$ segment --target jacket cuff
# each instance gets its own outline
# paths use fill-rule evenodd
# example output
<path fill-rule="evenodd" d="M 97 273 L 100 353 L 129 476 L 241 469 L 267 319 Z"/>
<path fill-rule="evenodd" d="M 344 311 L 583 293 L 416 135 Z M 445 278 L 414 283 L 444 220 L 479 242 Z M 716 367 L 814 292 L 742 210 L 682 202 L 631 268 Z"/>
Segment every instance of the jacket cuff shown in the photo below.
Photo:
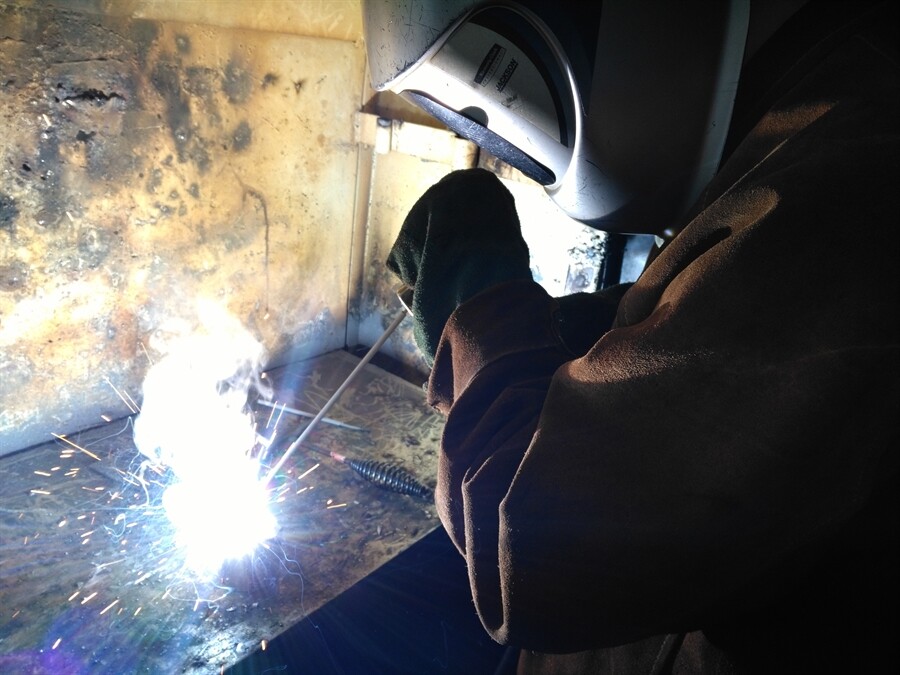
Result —
<path fill-rule="evenodd" d="M 428 388 L 428 403 L 446 414 L 455 400 L 482 369 L 508 356 L 525 352 L 550 349 L 560 351 L 564 361 L 571 358 L 560 337 L 559 328 L 560 317 L 558 303 L 539 285 L 533 281 L 517 280 L 496 285 L 473 297 L 458 307 L 451 315 L 444 329 L 436 353 Z"/>

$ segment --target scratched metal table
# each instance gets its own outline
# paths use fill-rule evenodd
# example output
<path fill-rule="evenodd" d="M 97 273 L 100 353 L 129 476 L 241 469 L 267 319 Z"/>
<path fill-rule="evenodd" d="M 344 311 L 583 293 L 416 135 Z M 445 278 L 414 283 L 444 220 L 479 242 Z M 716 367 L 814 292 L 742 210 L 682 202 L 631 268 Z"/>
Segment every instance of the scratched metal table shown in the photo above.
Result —
<path fill-rule="evenodd" d="M 142 459 L 132 444 L 131 419 L 124 419 L 0 459 L 0 672 L 108 673 L 221 672 L 317 609 L 439 526 L 431 499 L 389 492 L 367 481 L 345 465 L 301 448 L 286 465 L 274 491 L 272 508 L 281 527 L 278 535 L 248 558 L 226 564 L 216 576 L 202 578 L 186 570 L 167 519 L 158 502 L 163 480 L 148 482 L 146 491 L 134 477 Z M 403 466 L 423 483 L 433 488 L 442 418 L 425 404 L 422 389 L 368 364 L 328 416 L 367 429 L 364 433 L 321 424 L 310 436 L 316 446 L 342 451 L 349 457 L 386 461 Z M 359 361 L 345 352 L 336 352 L 268 373 L 280 403 L 316 412 Z M 303 418 L 284 415 L 278 423 L 279 437 L 290 439 L 302 430 Z M 256 409 L 258 429 L 270 422 L 270 408 Z"/>

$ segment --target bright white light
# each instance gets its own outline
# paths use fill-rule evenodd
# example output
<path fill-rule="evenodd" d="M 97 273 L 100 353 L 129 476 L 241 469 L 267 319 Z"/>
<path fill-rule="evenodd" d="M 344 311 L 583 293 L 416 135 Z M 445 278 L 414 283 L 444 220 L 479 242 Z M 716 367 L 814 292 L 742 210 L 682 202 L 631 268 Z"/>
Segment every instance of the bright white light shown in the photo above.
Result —
<path fill-rule="evenodd" d="M 276 535 L 276 521 L 269 509 L 268 492 L 264 483 L 256 478 L 257 464 L 248 461 L 244 465 L 218 466 L 207 479 L 178 482 L 168 488 L 163 496 L 164 508 L 176 532 L 176 544 L 185 551 L 187 565 L 195 571 L 209 573 L 217 571 L 225 560 L 240 558 L 253 552 L 258 544 Z"/>
<path fill-rule="evenodd" d="M 135 422 L 134 440 L 139 451 L 155 463 L 169 467 L 177 478 L 163 495 L 163 505 L 176 533 L 176 543 L 184 549 L 187 564 L 196 571 L 216 572 L 227 559 L 240 558 L 276 534 L 276 521 L 269 509 L 269 494 L 260 476 L 259 463 L 248 456 L 257 439 L 252 419 L 244 410 L 250 386 L 259 385 L 259 364 L 264 354 L 261 346 L 236 320 L 214 306 L 205 303 L 198 308 L 204 329 L 176 341 L 162 360 L 152 367 L 144 380 L 141 412 Z"/>

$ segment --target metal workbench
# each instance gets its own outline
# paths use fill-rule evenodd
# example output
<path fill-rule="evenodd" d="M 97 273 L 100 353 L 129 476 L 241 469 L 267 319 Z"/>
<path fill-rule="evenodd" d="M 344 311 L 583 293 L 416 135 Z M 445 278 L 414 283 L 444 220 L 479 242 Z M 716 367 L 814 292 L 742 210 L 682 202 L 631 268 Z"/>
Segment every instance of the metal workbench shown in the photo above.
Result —
<path fill-rule="evenodd" d="M 200 673 L 223 671 L 317 610 L 439 526 L 431 499 L 386 491 L 363 478 L 344 464 L 301 448 L 273 483 L 271 507 L 279 522 L 279 534 L 246 558 L 226 563 L 214 577 L 200 577 L 186 569 L 158 497 L 166 476 L 142 482 L 135 479 L 143 458 L 133 446 L 131 418 L 125 418 L 0 459 L 0 672 L 175 672 Z M 424 484 L 433 488 L 443 418 L 426 405 L 421 388 L 368 364 L 328 416 L 367 429 L 359 432 L 321 423 L 310 439 L 317 447 L 339 450 L 349 457 L 386 461 L 403 467 Z M 267 373 L 279 402 L 315 413 L 359 361 L 352 355 L 339 351 Z M 301 431 L 305 419 L 284 414 L 278 422 L 278 436 L 288 440 Z M 272 409 L 257 407 L 257 426 L 272 424 Z"/>

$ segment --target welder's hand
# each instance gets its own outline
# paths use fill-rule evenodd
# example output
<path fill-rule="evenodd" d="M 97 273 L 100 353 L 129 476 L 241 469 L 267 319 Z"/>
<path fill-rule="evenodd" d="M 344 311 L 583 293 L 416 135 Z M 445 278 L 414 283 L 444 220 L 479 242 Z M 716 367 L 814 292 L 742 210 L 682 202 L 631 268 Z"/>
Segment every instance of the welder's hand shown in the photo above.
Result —
<path fill-rule="evenodd" d="M 450 315 L 463 302 L 494 285 L 508 281 L 531 278 L 528 247 L 522 237 L 513 197 L 494 174 L 481 169 L 469 169 L 451 173 L 427 190 L 409 212 L 387 259 L 387 267 L 414 289 L 412 308 L 416 343 L 431 364 L 443 329 Z"/>

